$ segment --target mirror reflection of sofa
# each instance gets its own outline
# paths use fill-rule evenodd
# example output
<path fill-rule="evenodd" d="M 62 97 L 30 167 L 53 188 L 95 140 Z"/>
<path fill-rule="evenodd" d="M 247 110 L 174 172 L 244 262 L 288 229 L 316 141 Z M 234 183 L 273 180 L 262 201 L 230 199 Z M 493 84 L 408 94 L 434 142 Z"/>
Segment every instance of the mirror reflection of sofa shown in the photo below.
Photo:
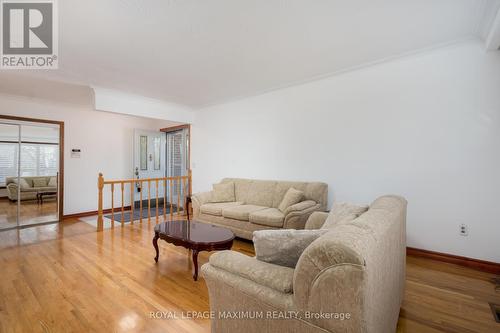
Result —
<path fill-rule="evenodd" d="M 20 185 L 20 200 L 33 200 L 37 199 L 37 194 L 40 192 L 57 192 L 57 176 L 34 176 L 32 177 L 20 177 L 19 181 Z M 6 183 L 8 198 L 14 201 L 18 200 L 18 186 L 19 186 L 17 177 L 6 177 Z"/>

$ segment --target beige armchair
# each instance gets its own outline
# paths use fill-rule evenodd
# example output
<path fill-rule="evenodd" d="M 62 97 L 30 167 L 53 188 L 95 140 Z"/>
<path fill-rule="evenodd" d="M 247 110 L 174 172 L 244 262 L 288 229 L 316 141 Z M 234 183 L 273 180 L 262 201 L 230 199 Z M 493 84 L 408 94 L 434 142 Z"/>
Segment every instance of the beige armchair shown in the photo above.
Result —
<path fill-rule="evenodd" d="M 253 257 L 231 251 L 225 251 L 213 254 L 208 263 L 202 266 L 202 273 L 208 286 L 211 310 L 215 313 L 212 322 L 212 332 L 222 333 L 229 332 L 261 333 L 266 332 L 295 332 L 299 333 L 318 332 L 395 332 L 400 308 L 403 297 L 405 280 L 406 240 L 405 234 L 406 202 L 403 198 L 395 196 L 384 196 L 374 201 L 368 211 L 350 223 L 335 226 L 328 232 L 314 241 L 302 254 L 295 269 L 259 261 Z M 312 213 L 305 228 L 319 228 L 327 217 L 327 213 Z"/>

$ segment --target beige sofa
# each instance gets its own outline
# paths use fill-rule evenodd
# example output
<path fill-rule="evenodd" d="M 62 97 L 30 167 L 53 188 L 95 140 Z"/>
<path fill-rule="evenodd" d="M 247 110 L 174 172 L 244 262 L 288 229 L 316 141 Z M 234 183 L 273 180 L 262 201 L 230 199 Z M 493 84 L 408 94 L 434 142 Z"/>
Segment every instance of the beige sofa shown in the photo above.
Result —
<path fill-rule="evenodd" d="M 54 182 L 56 182 L 56 176 L 36 176 L 32 177 L 19 177 L 27 181 L 28 187 L 21 187 L 20 194 L 20 200 L 33 200 L 37 198 L 37 193 L 43 191 L 57 191 L 57 186 L 50 186 L 48 185 L 51 179 Z M 11 200 L 18 200 L 18 190 L 17 177 L 6 177 L 6 185 L 8 197 Z M 34 186 L 33 179 L 43 180 L 46 186 Z"/>
<path fill-rule="evenodd" d="M 255 230 L 284 228 L 289 229 L 303 229 L 309 215 L 315 211 L 325 211 L 327 205 L 328 185 L 320 182 L 301 182 L 256 180 L 232 178 L 224 178 L 221 183 L 234 182 L 236 202 L 210 203 L 212 192 L 197 193 L 192 196 L 193 215 L 196 220 L 232 229 L 236 236 L 252 240 L 252 235 Z M 305 199 L 301 202 L 291 206 L 286 211 L 281 212 L 278 207 L 287 191 L 291 187 L 304 192 Z"/>
<path fill-rule="evenodd" d="M 300 257 L 295 269 L 263 262 L 237 252 L 223 251 L 211 255 L 208 263 L 202 266 L 202 273 L 208 286 L 211 310 L 215 312 L 212 321 L 212 332 L 222 333 L 231 332 L 259 333 L 266 332 L 282 333 L 295 332 L 305 333 L 314 332 L 359 332 L 382 333 L 395 332 L 404 291 L 405 277 L 405 226 L 407 202 L 403 198 L 395 196 L 383 196 L 374 201 L 367 212 L 351 222 L 341 225 L 334 225 L 331 229 L 308 246 Z M 328 213 L 312 213 L 305 228 L 319 228 L 325 220 Z M 227 318 L 226 313 L 237 313 L 248 318 Z"/>

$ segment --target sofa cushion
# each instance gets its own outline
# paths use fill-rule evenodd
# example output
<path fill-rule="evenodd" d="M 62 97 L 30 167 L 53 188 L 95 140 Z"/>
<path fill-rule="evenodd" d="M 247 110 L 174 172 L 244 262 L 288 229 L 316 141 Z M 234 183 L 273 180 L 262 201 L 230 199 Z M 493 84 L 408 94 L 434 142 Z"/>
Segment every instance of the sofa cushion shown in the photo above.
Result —
<path fill-rule="evenodd" d="M 285 215 L 279 210 L 275 208 L 268 208 L 266 209 L 260 210 L 250 213 L 249 217 L 249 221 L 255 224 L 264 225 L 274 227 L 282 227 L 284 222 Z"/>
<path fill-rule="evenodd" d="M 258 260 L 283 266 L 294 268 L 296 265 L 303 251 L 315 240 L 329 231 L 325 229 L 307 230 L 301 230 L 288 229 L 284 230 L 264 230 L 254 231 L 253 236 L 253 240 L 256 256 Z"/>
<path fill-rule="evenodd" d="M 362 206 L 349 203 L 335 203 L 326 220 L 320 229 L 329 229 L 338 224 L 344 224 L 350 222 L 355 219 L 368 210 L 369 206 L 365 205 Z"/>
<path fill-rule="evenodd" d="M 47 185 L 49 187 L 57 187 L 57 178 L 55 177 L 50 177 L 49 181 Z"/>
<path fill-rule="evenodd" d="M 274 208 L 278 208 L 288 190 L 293 187 L 295 189 L 301 191 L 305 193 L 306 187 L 307 187 L 307 183 L 300 182 L 282 181 L 278 181 L 273 197 L 273 203 L 272 207 Z"/>
<path fill-rule="evenodd" d="M 32 188 L 31 190 L 37 191 L 39 192 L 43 191 L 50 192 L 48 191 L 52 192 L 56 192 L 58 188 L 54 187 L 45 186 L 45 187 Z M 29 191 L 28 189 L 27 191 Z"/>
<path fill-rule="evenodd" d="M 255 205 L 239 205 L 235 206 L 229 207 L 223 209 L 222 212 L 222 216 L 226 218 L 230 218 L 245 221 L 249 221 L 249 217 L 250 213 L 254 212 L 268 208 L 268 207 L 259 206 Z"/>
<path fill-rule="evenodd" d="M 245 203 L 255 205 L 268 207 L 272 207 L 274 191 L 276 186 L 276 181 L 253 180 L 250 184 L 246 198 Z"/>
<path fill-rule="evenodd" d="M 228 207 L 234 206 L 237 205 L 242 205 L 242 202 L 222 202 L 220 203 L 207 203 L 200 206 L 200 212 L 206 214 L 217 216 L 222 216 L 222 210 Z"/>
<path fill-rule="evenodd" d="M 47 179 L 45 178 L 34 178 L 33 181 L 33 187 L 37 188 L 40 187 L 46 187 L 47 185 Z"/>
<path fill-rule="evenodd" d="M 31 180 L 29 181 L 24 178 L 20 178 L 19 181 L 19 183 L 21 190 L 26 190 L 33 189 L 32 183 Z M 18 184 L 18 180 L 16 177 L 14 180 L 13 178 L 13 183 Z"/>
<path fill-rule="evenodd" d="M 221 183 L 225 183 L 232 182 L 235 184 L 235 201 L 240 202 L 246 202 L 247 195 L 249 187 L 252 181 L 247 179 L 231 178 L 225 178 L 221 180 Z"/>
<path fill-rule="evenodd" d="M 234 184 L 233 182 L 229 182 L 227 183 L 213 184 L 213 190 L 210 202 L 214 203 L 229 202 L 235 202 L 235 197 Z"/>
<path fill-rule="evenodd" d="M 324 183 L 316 182 L 312 182 L 308 183 L 305 190 L 304 191 L 305 198 L 309 200 L 312 200 L 320 204 L 320 209 L 322 210 L 326 210 L 327 208 L 328 192 L 328 185 Z"/>
<path fill-rule="evenodd" d="M 287 208 L 302 201 L 304 197 L 304 193 L 302 191 L 294 189 L 295 188 L 289 188 L 278 207 L 278 208 L 281 212 L 285 212 Z"/>

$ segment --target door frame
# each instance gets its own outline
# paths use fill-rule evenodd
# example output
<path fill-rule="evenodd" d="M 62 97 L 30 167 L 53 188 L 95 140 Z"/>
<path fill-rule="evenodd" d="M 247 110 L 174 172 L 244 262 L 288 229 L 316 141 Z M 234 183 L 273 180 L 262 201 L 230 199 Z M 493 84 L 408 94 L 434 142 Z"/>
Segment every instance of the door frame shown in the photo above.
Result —
<path fill-rule="evenodd" d="M 185 129 L 187 129 L 188 141 L 188 154 L 186 164 L 187 169 L 190 170 L 191 168 L 191 125 L 189 124 L 181 124 L 183 125 L 178 125 L 165 128 L 161 128 L 160 131 L 166 133 L 173 132 Z"/>
<path fill-rule="evenodd" d="M 59 190 L 58 197 L 59 202 L 58 223 L 60 223 L 63 221 L 64 201 L 64 121 L 59 121 L 43 119 L 23 117 L 4 115 L 0 114 L 0 119 L 3 119 L 15 121 L 20 121 L 36 123 L 44 123 L 55 124 L 59 125 Z"/>

